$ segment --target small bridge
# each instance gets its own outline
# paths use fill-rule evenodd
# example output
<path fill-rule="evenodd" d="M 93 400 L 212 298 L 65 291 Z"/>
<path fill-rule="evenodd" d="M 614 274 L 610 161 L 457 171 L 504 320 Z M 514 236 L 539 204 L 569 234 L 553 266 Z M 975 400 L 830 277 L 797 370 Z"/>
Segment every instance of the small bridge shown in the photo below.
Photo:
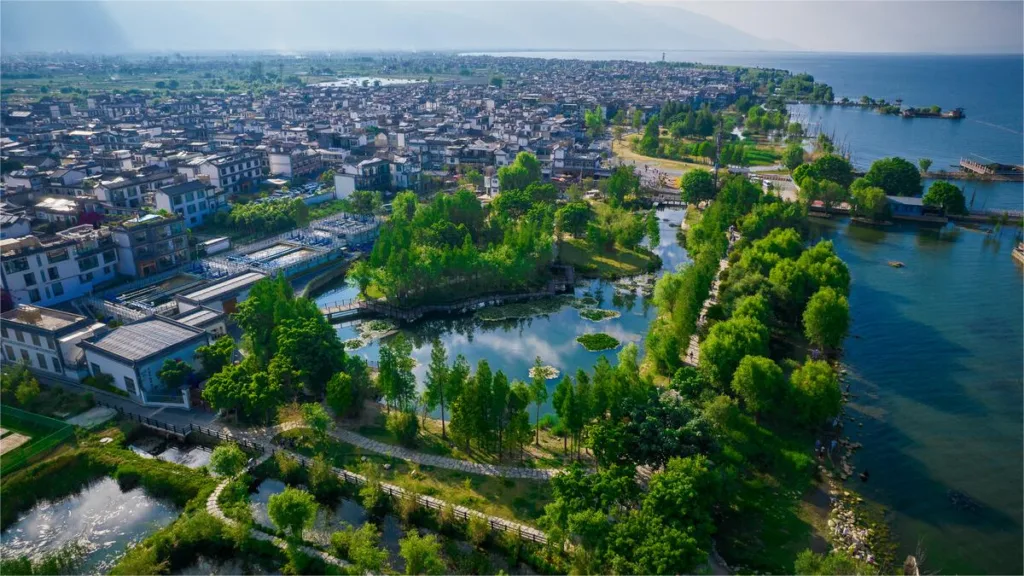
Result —
<path fill-rule="evenodd" d="M 353 299 L 330 303 L 320 308 L 321 312 L 331 321 L 351 319 L 358 316 L 371 314 L 385 317 L 403 322 L 414 322 L 427 315 L 438 314 L 468 313 L 481 308 L 550 297 L 572 289 L 575 283 L 575 275 L 573 266 L 553 266 L 552 269 L 561 272 L 561 276 L 550 281 L 543 290 L 534 292 L 495 294 L 472 297 L 442 304 L 428 304 L 412 307 L 396 306 L 382 301 Z"/>

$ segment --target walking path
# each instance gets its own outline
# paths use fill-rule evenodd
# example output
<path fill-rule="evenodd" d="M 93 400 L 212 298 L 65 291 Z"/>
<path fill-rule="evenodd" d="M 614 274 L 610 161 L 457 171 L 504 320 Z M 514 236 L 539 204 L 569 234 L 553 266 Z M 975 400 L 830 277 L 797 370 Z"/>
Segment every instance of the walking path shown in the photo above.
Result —
<path fill-rule="evenodd" d="M 713 280 L 708 298 L 704 301 L 697 324 L 698 329 L 706 323 L 706 315 L 709 308 L 718 302 L 718 293 L 720 285 L 720 277 L 722 272 L 728 268 L 729 264 L 728 255 L 734 245 L 740 238 L 740 233 L 731 230 L 727 233 L 729 240 L 726 257 L 720 260 L 718 270 Z M 688 345 L 685 363 L 695 367 L 699 365 L 699 356 L 700 352 L 698 334 L 695 332 L 691 337 Z"/>
<path fill-rule="evenodd" d="M 343 429 L 336 429 L 331 432 L 332 436 L 342 441 L 368 451 L 391 456 L 418 464 L 453 470 L 461 472 L 514 479 L 543 480 L 549 480 L 561 471 L 559 469 L 519 467 L 485 464 L 437 455 L 428 454 L 371 439 L 349 430 Z"/>
<path fill-rule="evenodd" d="M 440 499 L 408 491 L 398 486 L 382 482 L 381 486 L 386 493 L 398 499 L 410 496 L 415 497 L 419 505 L 435 510 L 442 510 L 450 506 L 456 519 L 467 521 L 471 516 L 481 518 L 487 521 L 491 529 L 505 532 L 518 533 L 522 538 L 543 544 L 547 542 L 547 535 L 536 528 L 498 517 L 485 514 L 469 508 L 452 504 Z M 237 526 L 237 522 L 227 517 L 219 507 L 219 496 L 230 481 L 226 479 L 216 488 L 207 501 L 207 512 L 232 526 Z M 312 466 L 312 459 L 294 452 L 274 447 L 268 441 L 265 445 L 266 452 L 258 459 L 250 463 L 246 470 L 253 469 L 267 460 L 277 451 L 285 452 L 306 467 Z M 332 471 L 345 482 L 362 485 L 367 483 L 365 476 L 332 466 Z M 308 547 L 302 547 L 307 554 L 317 556 L 328 562 L 343 566 L 348 564 L 321 551 Z M 283 549 L 286 543 L 282 540 L 255 529 L 251 534 L 258 539 L 271 541 Z"/>
<path fill-rule="evenodd" d="M 219 507 L 219 498 L 224 488 L 229 484 L 231 479 L 224 479 L 209 496 L 206 507 L 207 512 L 224 523 L 234 528 L 240 526 L 237 521 L 227 517 Z M 299 549 L 307 555 L 319 558 L 326 563 L 341 567 L 348 567 L 349 563 L 326 553 L 306 545 L 300 545 Z M 282 550 L 287 550 L 288 543 L 282 539 L 257 529 L 249 530 L 249 535 L 258 540 L 269 541 Z M 271 457 L 271 453 L 269 452 L 263 456 L 247 465 L 247 470 L 257 467 Z"/>

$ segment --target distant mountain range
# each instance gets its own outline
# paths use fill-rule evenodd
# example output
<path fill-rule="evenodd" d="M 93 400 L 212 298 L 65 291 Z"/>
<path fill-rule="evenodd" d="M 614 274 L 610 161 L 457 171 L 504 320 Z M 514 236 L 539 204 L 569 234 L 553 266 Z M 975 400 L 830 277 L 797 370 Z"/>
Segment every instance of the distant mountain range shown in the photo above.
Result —
<path fill-rule="evenodd" d="M 364 1 L 328 2 L 299 0 L 290 2 L 226 1 L 190 2 L 61 1 L 53 2 L 5 0 L 0 5 L 0 48 L 4 53 L 65 51 L 81 53 L 120 53 L 176 51 L 364 51 L 663 50 L 792 50 L 800 48 L 782 41 L 755 37 L 714 19 L 667 3 L 650 4 L 603 1 Z"/>

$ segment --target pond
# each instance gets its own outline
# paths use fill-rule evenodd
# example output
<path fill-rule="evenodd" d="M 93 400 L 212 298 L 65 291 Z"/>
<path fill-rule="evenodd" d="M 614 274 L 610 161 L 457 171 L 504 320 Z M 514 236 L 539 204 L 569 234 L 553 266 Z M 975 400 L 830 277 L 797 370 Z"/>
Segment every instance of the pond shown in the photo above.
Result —
<path fill-rule="evenodd" d="M 40 503 L 0 535 L 0 549 L 4 557 L 30 556 L 35 557 L 57 551 L 71 543 L 84 546 L 85 556 L 79 570 L 83 573 L 99 573 L 108 571 L 127 549 L 150 534 L 171 523 L 180 513 L 177 509 L 147 495 L 140 487 L 123 493 L 116 481 L 106 477 L 78 493 L 58 501 Z"/>
<path fill-rule="evenodd" d="M 344 528 L 349 525 L 358 528 L 369 521 L 369 516 L 364 507 L 356 501 L 345 499 L 339 499 L 338 503 L 332 508 L 320 505 L 313 527 L 305 532 L 304 537 L 307 541 L 329 546 L 331 534 Z M 265 479 L 257 486 L 257 490 L 249 496 L 254 522 L 265 526 L 276 528 L 268 513 L 269 498 L 286 490 L 286 483 L 275 479 Z M 380 544 L 389 551 L 391 567 L 400 572 L 404 570 L 404 561 L 399 554 L 399 541 L 405 534 L 397 518 L 390 514 L 376 522 L 381 533 Z"/>
<path fill-rule="evenodd" d="M 443 343 L 451 360 L 458 354 L 464 355 L 474 368 L 479 360 L 486 359 L 493 371 L 501 370 L 511 379 L 529 380 L 529 370 L 538 355 L 546 365 L 557 367 L 561 375 L 574 373 L 580 368 L 590 371 L 600 355 L 606 356 L 612 363 L 622 347 L 598 352 L 589 352 L 575 339 L 582 334 L 604 332 L 619 340 L 621 344 L 636 343 L 642 350 L 649 323 L 655 318 L 657 312 L 649 298 L 635 292 L 628 293 L 616 287 L 616 283 L 600 280 L 590 280 L 580 283 L 575 290 L 576 297 L 590 296 L 598 301 L 596 307 L 618 312 L 618 317 L 596 322 L 581 318 L 579 310 L 565 303 L 554 312 L 519 320 L 485 321 L 474 315 L 467 315 L 426 320 L 400 330 L 414 343 L 413 358 L 418 362 L 413 372 L 421 386 L 425 379 L 432 343 L 436 338 Z M 659 276 L 689 261 L 685 251 L 678 243 L 676 234 L 686 210 L 666 209 L 657 211 L 660 227 L 660 243 L 652 250 L 662 258 L 663 264 Z M 326 292 L 316 298 L 318 305 L 353 298 L 358 294 L 358 289 L 350 285 Z M 379 339 L 375 339 L 363 347 L 349 352 L 372 361 L 378 361 Z M 343 341 L 359 337 L 359 321 L 335 325 L 337 332 Z M 553 391 L 559 379 L 548 380 L 549 393 Z M 549 404 L 542 409 L 543 414 L 551 411 Z"/>

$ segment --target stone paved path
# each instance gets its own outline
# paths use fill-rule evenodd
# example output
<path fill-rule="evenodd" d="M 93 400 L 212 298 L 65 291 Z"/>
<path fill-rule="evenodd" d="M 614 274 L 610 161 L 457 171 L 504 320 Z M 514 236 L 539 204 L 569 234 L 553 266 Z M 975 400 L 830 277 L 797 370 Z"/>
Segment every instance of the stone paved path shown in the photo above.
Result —
<path fill-rule="evenodd" d="M 728 257 L 720 260 L 718 270 L 712 283 L 709 295 L 703 304 L 698 321 L 697 326 L 699 329 L 706 321 L 706 314 L 709 308 L 718 302 L 718 292 L 720 285 L 720 279 L 721 273 L 727 269 L 729 265 Z M 699 363 L 699 336 L 695 332 L 690 338 L 688 345 L 685 361 L 686 364 L 696 367 Z M 727 253 L 731 250 L 735 242 L 739 240 L 740 236 L 737 232 L 730 231 Z"/>

